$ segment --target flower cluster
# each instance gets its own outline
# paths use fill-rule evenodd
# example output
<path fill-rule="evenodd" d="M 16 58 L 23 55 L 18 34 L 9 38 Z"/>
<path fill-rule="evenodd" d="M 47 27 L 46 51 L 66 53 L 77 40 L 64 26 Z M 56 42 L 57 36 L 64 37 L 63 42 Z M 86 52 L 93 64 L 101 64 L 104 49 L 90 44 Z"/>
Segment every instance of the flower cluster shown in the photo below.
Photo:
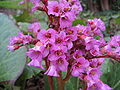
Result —
<path fill-rule="evenodd" d="M 71 75 L 75 77 L 79 77 L 81 80 L 85 82 L 86 86 L 86 90 L 111 90 L 111 88 L 100 80 L 100 76 L 102 75 L 101 68 L 102 63 L 104 62 L 104 58 L 110 58 L 114 59 L 119 62 L 120 58 L 120 35 L 112 37 L 113 38 L 109 41 L 111 42 L 106 42 L 103 37 L 102 31 L 104 31 L 105 27 L 104 22 L 100 19 L 95 18 L 95 19 L 86 20 L 87 24 L 86 26 L 82 25 L 72 26 L 72 22 L 76 19 L 82 9 L 81 5 L 79 1 L 80 0 L 67 0 L 53 1 L 41 0 L 43 1 L 37 0 L 28 0 L 31 1 L 34 5 L 34 6 L 31 11 L 41 10 L 45 12 L 48 16 L 50 22 L 49 29 L 45 30 L 46 29 L 41 29 L 40 24 L 41 23 L 36 22 L 32 24 L 28 28 L 31 33 L 32 31 L 32 36 L 28 35 L 24 35 L 23 33 L 19 33 L 19 35 L 11 38 L 10 43 L 8 47 L 11 51 L 15 50 L 22 46 L 32 44 L 34 45 L 34 47 L 29 49 L 26 54 L 31 58 L 31 62 L 27 65 L 38 67 L 42 69 L 46 69 L 45 75 L 46 74 L 52 76 L 59 77 L 60 75 L 59 73 L 63 71 L 69 71 Z M 42 65 L 42 62 L 45 62 L 46 66 L 46 67 Z M 95 37 L 100 37 L 98 38 Z"/>

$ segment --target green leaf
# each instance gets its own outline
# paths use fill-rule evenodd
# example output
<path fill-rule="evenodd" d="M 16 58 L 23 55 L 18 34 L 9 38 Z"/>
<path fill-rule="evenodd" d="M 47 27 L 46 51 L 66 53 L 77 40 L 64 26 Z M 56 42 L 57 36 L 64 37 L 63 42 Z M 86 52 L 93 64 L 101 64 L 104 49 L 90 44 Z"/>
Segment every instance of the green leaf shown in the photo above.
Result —
<path fill-rule="evenodd" d="M 26 8 L 25 5 L 19 5 L 17 4 L 21 1 L 19 0 L 15 0 L 17 1 L 0 1 L 0 7 L 4 8 L 17 9 L 25 9 Z"/>
<path fill-rule="evenodd" d="M 24 31 L 28 31 L 28 27 L 30 26 L 30 23 L 24 22 L 18 22 L 18 23 L 20 30 Z"/>
<path fill-rule="evenodd" d="M 38 68 L 26 65 L 24 70 L 22 74 L 21 75 L 18 80 L 17 80 L 15 85 L 21 87 L 22 90 L 26 89 L 25 88 L 25 84 L 27 79 L 31 78 L 33 78 L 31 77 L 36 75 L 41 71 L 40 68 Z"/>
<path fill-rule="evenodd" d="M 30 14 L 28 10 L 24 10 L 23 13 L 18 16 L 14 16 L 14 18 L 15 18 L 17 22 L 30 22 L 32 18 L 32 14 Z"/>
<path fill-rule="evenodd" d="M 28 66 L 26 65 L 24 70 L 20 78 L 21 80 L 25 80 L 30 78 L 34 75 L 36 75 L 42 70 L 40 68 L 32 67 L 33 66 Z"/>
<path fill-rule="evenodd" d="M 14 24 L 12 21 L 12 20 L 9 19 L 8 16 L 4 15 L 5 14 L 0 13 L 0 22 L 1 20 L 0 25 L 0 81 L 15 80 L 19 77 L 23 70 L 26 62 L 26 57 L 25 53 L 26 49 L 23 47 L 18 50 L 14 51 L 16 52 L 11 52 L 7 50 L 7 46 L 9 42 L 9 38 L 12 36 L 18 35 L 16 34 L 20 31 L 19 30 Z"/>
<path fill-rule="evenodd" d="M 114 19 L 115 20 L 115 24 L 120 24 L 120 15 L 119 17 Z"/>
<path fill-rule="evenodd" d="M 93 39 L 100 40 L 100 36 L 98 35 L 93 37 L 95 38 Z"/>
<path fill-rule="evenodd" d="M 116 90 L 120 90 L 120 83 L 118 83 L 120 79 L 120 63 L 116 62 L 114 62 L 112 67 L 111 68 L 110 74 L 109 72 L 107 77 L 108 79 L 108 84 L 113 88 Z M 117 82 L 118 84 L 116 87 Z"/>
<path fill-rule="evenodd" d="M 104 69 L 102 69 L 103 75 L 101 76 L 101 80 L 105 83 L 109 85 L 109 86 L 113 88 L 113 90 L 120 90 L 120 63 L 119 63 L 115 61 L 111 61 L 110 58 L 109 61 L 106 61 L 105 64 L 104 63 L 102 68 Z"/>
<path fill-rule="evenodd" d="M 87 25 L 87 24 L 84 19 L 75 19 L 77 20 L 73 21 L 73 26 L 75 26 L 79 24 L 83 25 Z"/>

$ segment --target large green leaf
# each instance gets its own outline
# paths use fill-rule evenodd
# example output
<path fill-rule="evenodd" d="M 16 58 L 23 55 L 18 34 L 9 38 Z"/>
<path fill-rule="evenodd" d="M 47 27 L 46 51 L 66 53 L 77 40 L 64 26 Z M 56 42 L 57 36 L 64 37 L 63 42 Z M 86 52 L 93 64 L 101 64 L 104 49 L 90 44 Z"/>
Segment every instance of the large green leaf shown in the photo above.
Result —
<path fill-rule="evenodd" d="M 109 86 L 113 88 L 113 90 L 120 90 L 120 63 L 113 61 L 112 62 L 109 58 L 108 60 L 106 60 L 102 67 L 103 76 L 102 74 L 101 79 L 101 80 L 105 83 L 109 85 Z"/>
<path fill-rule="evenodd" d="M 3 15 L 5 14 L 0 13 L 0 81 L 12 80 L 16 80 L 19 77 L 23 70 L 25 65 L 26 59 L 25 53 L 26 49 L 23 47 L 18 50 L 14 51 L 16 52 L 11 52 L 7 50 L 7 46 L 9 42 L 9 38 L 12 36 L 18 35 L 16 34 L 20 31 L 19 30 L 14 24 L 8 17 L 9 16 Z"/>

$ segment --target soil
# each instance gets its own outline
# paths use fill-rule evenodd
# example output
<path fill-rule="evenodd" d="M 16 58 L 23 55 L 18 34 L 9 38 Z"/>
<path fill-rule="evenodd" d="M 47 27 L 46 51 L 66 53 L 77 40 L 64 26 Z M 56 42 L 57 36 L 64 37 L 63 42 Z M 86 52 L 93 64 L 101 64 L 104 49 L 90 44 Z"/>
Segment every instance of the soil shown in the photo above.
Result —
<path fill-rule="evenodd" d="M 44 83 L 43 72 L 42 72 L 36 76 L 31 78 L 27 80 L 25 88 L 25 90 L 45 90 L 44 87 Z"/>
<path fill-rule="evenodd" d="M 45 90 L 44 87 L 44 83 L 43 72 L 40 72 L 38 75 L 34 76 L 31 78 L 26 80 L 25 84 L 24 85 L 24 81 L 20 81 L 18 84 L 20 85 L 16 85 L 16 83 L 14 87 L 13 85 L 12 87 L 8 85 L 8 84 L 7 80 L 6 82 L 1 82 L 0 85 L 0 90 Z"/>

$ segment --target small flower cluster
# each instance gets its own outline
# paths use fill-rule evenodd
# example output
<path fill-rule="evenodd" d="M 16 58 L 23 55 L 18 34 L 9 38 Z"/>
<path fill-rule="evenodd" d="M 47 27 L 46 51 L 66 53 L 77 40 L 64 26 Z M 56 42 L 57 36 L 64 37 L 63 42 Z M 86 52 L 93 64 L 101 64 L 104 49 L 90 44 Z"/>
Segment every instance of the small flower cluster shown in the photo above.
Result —
<path fill-rule="evenodd" d="M 29 49 L 26 54 L 31 58 L 31 62 L 27 65 L 38 67 L 42 69 L 45 69 L 45 68 L 42 64 L 42 62 L 45 62 L 46 64 L 46 70 L 45 74 L 52 76 L 58 77 L 61 75 L 58 73 L 65 71 L 69 71 L 71 75 L 75 77 L 79 77 L 81 80 L 85 82 L 86 86 L 86 90 L 111 90 L 111 88 L 100 80 L 100 76 L 102 75 L 101 68 L 102 63 L 104 62 L 104 58 L 110 58 L 114 59 L 119 62 L 120 58 L 120 35 L 112 37 L 112 39 L 107 43 L 104 39 L 102 32 L 103 31 L 105 30 L 105 26 L 103 21 L 100 19 L 94 18 L 96 19 L 92 19 L 85 21 L 88 23 L 86 26 L 82 25 L 72 26 L 72 22 L 76 19 L 79 13 L 82 9 L 80 2 L 77 0 L 68 0 L 52 1 L 42 0 L 44 1 L 36 0 L 30 0 L 34 5 L 34 6 L 31 11 L 41 10 L 45 12 L 46 12 L 50 21 L 49 29 L 45 30 L 40 28 L 40 23 L 36 22 L 32 24 L 28 27 L 30 33 L 31 31 L 33 34 L 32 36 L 28 35 L 24 35 L 23 33 L 19 33 L 19 35 L 11 38 L 10 43 L 8 47 L 11 51 L 15 50 L 22 46 L 30 44 L 34 44 L 34 47 Z M 96 40 L 96 37 L 100 37 L 98 38 Z"/>

